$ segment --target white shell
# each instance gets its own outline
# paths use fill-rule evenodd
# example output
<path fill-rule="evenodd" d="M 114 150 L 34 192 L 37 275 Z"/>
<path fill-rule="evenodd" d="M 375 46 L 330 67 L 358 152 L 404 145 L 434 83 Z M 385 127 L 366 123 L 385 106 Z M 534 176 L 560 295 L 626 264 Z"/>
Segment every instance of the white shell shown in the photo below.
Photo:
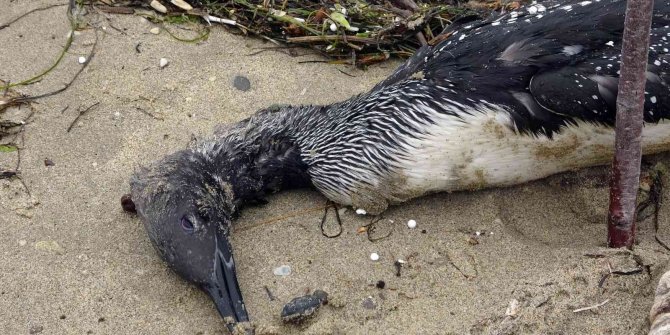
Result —
<path fill-rule="evenodd" d="M 157 0 L 153 0 L 150 2 L 150 6 L 155 10 L 161 13 L 167 13 L 167 8 L 161 3 Z"/>
<path fill-rule="evenodd" d="M 408 228 L 412 229 L 416 228 L 417 224 L 418 223 L 414 220 L 409 220 L 407 223 Z"/>
<path fill-rule="evenodd" d="M 193 7 L 189 4 L 183 0 L 171 0 L 171 3 L 180 8 L 188 11 L 193 9 Z"/>
<path fill-rule="evenodd" d="M 169 64 L 169 60 L 165 58 L 161 58 L 159 62 L 159 66 L 161 69 L 165 67 Z"/>
<path fill-rule="evenodd" d="M 287 276 L 291 274 L 291 267 L 288 265 L 281 265 L 273 270 L 274 275 L 279 276 Z"/>
<path fill-rule="evenodd" d="M 373 252 L 373 253 L 370 254 L 370 258 L 372 261 L 376 261 L 380 259 L 380 258 L 379 254 Z"/>

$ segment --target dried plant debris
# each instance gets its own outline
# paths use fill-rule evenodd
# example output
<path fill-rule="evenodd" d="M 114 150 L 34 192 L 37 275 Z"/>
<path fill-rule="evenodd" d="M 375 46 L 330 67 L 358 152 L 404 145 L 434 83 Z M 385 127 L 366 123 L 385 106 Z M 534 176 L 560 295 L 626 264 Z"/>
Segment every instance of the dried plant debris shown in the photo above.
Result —
<path fill-rule="evenodd" d="M 21 130 L 33 113 L 33 109 L 28 105 L 26 105 L 25 96 L 22 95 L 8 88 L 1 92 L 0 93 L 0 140 L 9 135 L 15 135 Z M 0 79 L 0 86 L 7 86 L 9 85 Z"/>
<path fill-rule="evenodd" d="M 98 9 L 114 13 L 133 13 L 166 23 L 183 23 L 198 19 L 208 24 L 220 23 L 244 34 L 251 34 L 279 44 L 283 43 L 309 46 L 342 63 L 354 63 L 358 65 L 367 65 L 388 59 L 391 55 L 408 56 L 423 44 L 437 43 L 446 37 L 440 35 L 456 18 L 474 14 L 487 15 L 495 10 L 511 10 L 520 7 L 523 1 L 503 1 L 499 0 L 461 1 L 367 0 L 198 0 L 176 1 L 160 0 L 142 1 L 120 0 L 97 0 L 90 3 Z M 150 10 L 154 14 L 149 17 L 146 10 Z"/>

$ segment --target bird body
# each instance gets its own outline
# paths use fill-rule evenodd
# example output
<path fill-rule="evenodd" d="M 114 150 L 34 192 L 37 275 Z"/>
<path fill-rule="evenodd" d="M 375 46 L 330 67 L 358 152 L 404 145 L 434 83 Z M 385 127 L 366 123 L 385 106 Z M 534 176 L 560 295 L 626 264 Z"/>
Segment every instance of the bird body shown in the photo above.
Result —
<path fill-rule="evenodd" d="M 467 190 L 518 184 L 561 172 L 610 162 L 614 151 L 614 124 L 625 1 L 575 1 L 549 8 L 538 4 L 489 21 L 472 23 L 452 31 L 449 39 L 434 47 L 425 47 L 370 92 L 331 106 L 288 107 L 260 113 L 241 123 L 244 132 L 223 131 L 217 151 L 225 150 L 226 143 L 240 143 L 249 155 L 263 157 L 274 153 L 280 160 L 290 157 L 296 162 L 282 164 L 302 166 L 312 184 L 330 199 L 338 203 L 364 209 L 369 213 L 380 213 L 390 205 L 433 192 Z M 642 151 L 647 154 L 670 150 L 670 99 L 669 72 L 670 4 L 658 1 L 651 39 Z M 285 156 L 262 145 L 258 152 L 253 143 L 275 140 L 294 154 Z M 262 172 L 264 161 L 277 159 L 259 158 L 255 163 Z M 207 154 L 210 142 L 201 153 Z"/>
<path fill-rule="evenodd" d="M 550 8 L 538 3 L 493 19 L 456 24 L 444 33 L 450 37 L 434 46 L 425 46 L 370 92 L 327 106 L 293 106 L 262 110 L 235 125 L 223 127 L 210 139 L 176 153 L 136 173 L 131 181 L 132 197 L 159 254 L 183 276 L 212 294 L 222 315 L 240 321 L 247 320 L 238 288 L 230 281 L 234 274 L 231 249 L 225 236 L 235 215 L 243 205 L 261 200 L 266 193 L 311 184 L 333 201 L 378 214 L 391 205 L 432 192 L 468 190 L 517 184 L 561 172 L 610 162 L 614 151 L 614 124 L 626 1 L 568 1 Z M 670 1 L 656 1 L 651 32 L 642 141 L 644 154 L 670 151 Z M 213 263 L 216 275 L 208 278 L 198 267 Z M 225 302 L 227 296 L 237 297 L 232 307 Z"/>

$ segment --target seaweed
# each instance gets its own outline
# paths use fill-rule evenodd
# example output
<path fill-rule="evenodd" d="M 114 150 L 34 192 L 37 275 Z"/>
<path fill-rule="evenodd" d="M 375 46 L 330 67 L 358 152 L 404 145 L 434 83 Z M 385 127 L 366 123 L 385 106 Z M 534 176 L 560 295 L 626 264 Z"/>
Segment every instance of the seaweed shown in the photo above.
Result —
<path fill-rule="evenodd" d="M 392 56 L 409 57 L 423 44 L 434 44 L 446 38 L 442 33 L 456 18 L 473 14 L 486 15 L 495 10 L 517 9 L 521 4 L 517 1 L 503 3 L 499 0 L 470 1 L 462 4 L 455 1 L 374 0 L 194 0 L 188 1 L 194 8 L 186 10 L 166 1 L 160 1 L 166 13 L 160 15 L 154 12 L 147 1 L 115 0 L 95 0 L 87 3 L 109 12 L 130 13 L 129 9 L 138 9 L 132 13 L 144 16 L 164 26 L 171 24 L 193 23 L 193 17 L 207 24 L 221 23 L 232 31 L 246 35 L 253 35 L 280 45 L 298 45 L 313 48 L 326 56 L 339 62 L 363 66 L 387 60 Z M 208 30 L 203 27 L 200 37 L 190 41 L 201 41 L 207 37 Z M 152 10 L 149 14 L 140 8 Z"/>

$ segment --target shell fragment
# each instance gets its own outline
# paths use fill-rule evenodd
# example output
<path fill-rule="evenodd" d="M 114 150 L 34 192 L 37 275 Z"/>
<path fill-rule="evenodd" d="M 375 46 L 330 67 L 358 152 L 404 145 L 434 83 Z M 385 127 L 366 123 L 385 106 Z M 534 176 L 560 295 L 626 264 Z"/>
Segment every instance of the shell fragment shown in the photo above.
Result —
<path fill-rule="evenodd" d="M 167 13 L 167 8 L 161 3 L 157 0 L 153 0 L 150 2 L 150 6 L 155 10 L 161 13 Z"/>
<path fill-rule="evenodd" d="M 209 22 L 211 25 L 211 22 L 221 23 L 224 24 L 236 26 L 236 21 L 217 17 L 209 15 L 205 15 L 207 16 L 203 16 L 205 20 Z"/>
<path fill-rule="evenodd" d="M 183 0 L 171 0 L 171 3 L 176 6 L 184 10 L 189 11 L 193 9 L 193 7 L 185 1 Z"/>

